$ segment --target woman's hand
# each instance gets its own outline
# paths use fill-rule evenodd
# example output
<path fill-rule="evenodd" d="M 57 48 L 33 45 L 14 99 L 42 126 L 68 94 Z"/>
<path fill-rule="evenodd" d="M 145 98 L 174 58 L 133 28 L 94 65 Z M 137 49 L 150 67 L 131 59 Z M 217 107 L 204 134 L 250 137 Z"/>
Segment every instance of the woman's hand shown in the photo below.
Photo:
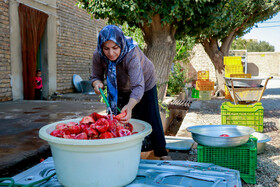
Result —
<path fill-rule="evenodd" d="M 125 116 L 121 118 L 120 118 L 119 122 L 123 124 L 125 124 L 129 123 L 130 120 L 132 115 L 132 109 L 133 108 L 129 107 L 129 105 L 126 105 L 122 108 L 121 113 L 126 113 L 126 116 Z"/>
<path fill-rule="evenodd" d="M 102 93 L 100 91 L 99 88 L 103 89 L 104 87 L 103 83 L 99 80 L 97 80 L 93 82 L 92 85 L 96 94 L 99 95 Z"/>
<path fill-rule="evenodd" d="M 126 124 L 129 123 L 130 120 L 132 116 L 132 110 L 137 103 L 137 101 L 135 99 L 131 98 L 130 99 L 127 105 L 126 105 L 122 108 L 121 113 L 124 112 L 126 112 L 126 116 L 125 116 L 119 119 L 121 120 L 119 120 L 122 124 Z"/>

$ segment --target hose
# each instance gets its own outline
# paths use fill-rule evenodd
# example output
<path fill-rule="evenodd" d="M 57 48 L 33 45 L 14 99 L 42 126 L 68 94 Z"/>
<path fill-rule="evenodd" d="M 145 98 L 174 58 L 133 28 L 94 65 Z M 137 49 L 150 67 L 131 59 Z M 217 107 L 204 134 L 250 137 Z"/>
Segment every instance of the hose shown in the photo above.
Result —
<path fill-rule="evenodd" d="M 45 182 L 47 181 L 57 173 L 54 173 L 40 180 L 33 182 L 29 184 L 19 184 L 15 183 L 14 179 L 12 178 L 0 178 L 0 186 L 16 187 L 32 187 L 37 184 L 41 183 L 45 181 Z M 10 182 L 11 183 L 4 182 L 6 183 L 2 182 L 6 180 L 9 180 Z"/>

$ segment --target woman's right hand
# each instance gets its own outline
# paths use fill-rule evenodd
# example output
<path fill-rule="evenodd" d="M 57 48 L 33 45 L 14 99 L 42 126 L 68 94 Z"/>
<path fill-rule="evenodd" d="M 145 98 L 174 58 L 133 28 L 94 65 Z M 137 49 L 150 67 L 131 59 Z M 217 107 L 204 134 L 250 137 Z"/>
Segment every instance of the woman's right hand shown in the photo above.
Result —
<path fill-rule="evenodd" d="M 103 83 L 101 81 L 97 80 L 98 81 L 94 81 L 92 84 L 94 88 L 95 93 L 98 95 L 102 94 L 101 93 L 99 89 L 99 88 L 103 89 L 104 87 Z"/>

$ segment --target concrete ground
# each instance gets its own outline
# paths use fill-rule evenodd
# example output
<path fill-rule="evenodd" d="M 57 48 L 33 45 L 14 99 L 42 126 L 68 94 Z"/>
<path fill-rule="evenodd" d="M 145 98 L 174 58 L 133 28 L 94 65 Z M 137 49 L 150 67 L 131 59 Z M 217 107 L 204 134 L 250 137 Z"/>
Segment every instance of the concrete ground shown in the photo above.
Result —
<path fill-rule="evenodd" d="M 72 94 L 74 95 L 60 96 L 55 97 L 56 101 L 18 101 L 0 102 L 0 173 L 0 177 L 4 175 L 9 175 L 11 170 L 16 170 L 27 165 L 27 161 L 35 164 L 39 162 L 40 156 L 43 157 L 48 148 L 47 143 L 39 138 L 38 133 L 41 127 L 50 123 L 68 119 L 72 119 L 82 117 L 90 114 L 94 112 L 100 112 L 106 110 L 105 104 L 99 102 L 98 96 L 96 95 Z"/>
<path fill-rule="evenodd" d="M 74 94 L 65 96 L 57 96 L 52 99 L 57 101 L 18 101 L 0 102 L 0 177 L 7 176 L 7 177 L 12 176 L 20 172 L 20 168 L 24 170 L 29 168 L 24 168 L 23 166 L 28 167 L 27 163 L 36 164 L 39 162 L 40 158 L 46 156 L 45 153 L 48 148 L 47 143 L 38 137 L 38 132 L 41 127 L 50 123 L 63 120 L 76 118 L 91 114 L 91 113 L 104 111 L 106 108 L 105 104 L 99 102 L 99 98 L 95 95 Z M 186 131 L 187 126 L 215 123 L 219 124 L 219 121 L 211 121 L 212 118 L 215 119 L 220 115 L 219 110 L 222 103 L 226 101 L 224 98 L 217 98 L 209 101 L 198 101 L 194 100 L 188 112 L 184 118 L 181 126 L 176 136 L 192 137 L 190 133 Z M 269 113 L 271 111 L 280 111 L 280 78 L 275 78 L 269 81 L 268 85 L 263 97 L 262 101 L 265 112 Z M 171 156 L 173 160 L 184 160 L 186 153 L 180 154 L 172 151 Z M 199 119 L 201 115 L 206 116 L 208 120 L 202 122 Z M 15 169 L 19 169 L 14 171 L 14 173 L 10 172 Z"/>

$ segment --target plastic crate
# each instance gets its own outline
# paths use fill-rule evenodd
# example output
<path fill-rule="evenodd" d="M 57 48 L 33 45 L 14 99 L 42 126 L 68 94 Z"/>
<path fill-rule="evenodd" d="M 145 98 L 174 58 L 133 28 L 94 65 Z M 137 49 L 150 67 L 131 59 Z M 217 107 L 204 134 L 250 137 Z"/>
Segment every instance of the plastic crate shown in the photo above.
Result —
<path fill-rule="evenodd" d="M 199 100 L 211 100 L 211 91 L 199 91 Z"/>
<path fill-rule="evenodd" d="M 243 73 L 241 74 L 230 74 L 230 77 L 239 78 L 251 78 L 251 74 L 247 74 Z"/>
<path fill-rule="evenodd" d="M 240 65 L 226 65 L 225 68 L 225 77 L 230 77 L 231 74 L 242 74 L 244 73 L 242 64 Z"/>
<path fill-rule="evenodd" d="M 247 143 L 240 146 L 234 147 L 223 148 L 221 147 L 214 147 L 204 146 L 199 144 L 197 147 L 197 158 L 198 162 L 207 163 L 211 163 L 228 168 L 237 170 L 240 172 L 240 176 L 246 183 L 255 184 L 256 182 L 256 177 L 255 172 L 257 168 L 257 138 L 251 136 Z"/>
<path fill-rule="evenodd" d="M 196 90 L 194 87 L 192 90 L 192 98 L 199 98 L 199 90 Z"/>
<path fill-rule="evenodd" d="M 224 125 L 234 125 L 247 126 L 253 128 L 258 132 L 263 132 L 263 119 L 264 109 L 261 104 L 262 103 L 258 102 L 252 105 L 243 105 L 241 104 L 235 105 L 229 102 L 224 102 L 221 106 L 221 123 Z"/>
<path fill-rule="evenodd" d="M 241 65 L 242 63 L 242 57 L 240 56 L 224 56 L 224 65 Z"/>
<path fill-rule="evenodd" d="M 204 80 L 209 80 L 209 71 L 198 71 L 197 74 L 197 80 L 206 81 Z"/>
<path fill-rule="evenodd" d="M 214 90 L 214 84 L 216 84 L 212 81 L 207 80 L 203 81 L 197 80 L 196 83 L 196 89 L 202 91 L 207 91 Z"/>

